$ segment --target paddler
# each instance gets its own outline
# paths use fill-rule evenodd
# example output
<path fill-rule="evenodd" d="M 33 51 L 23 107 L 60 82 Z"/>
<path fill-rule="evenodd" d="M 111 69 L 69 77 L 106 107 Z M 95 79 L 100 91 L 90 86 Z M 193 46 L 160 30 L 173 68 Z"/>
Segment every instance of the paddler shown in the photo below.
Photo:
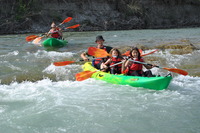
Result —
<path fill-rule="evenodd" d="M 96 48 L 100 49 L 104 49 L 105 51 L 109 53 L 112 48 L 113 47 L 107 46 L 105 46 L 104 43 L 105 41 L 102 35 L 98 35 L 96 38 L 95 43 L 97 44 Z M 109 58 L 97 58 L 99 59 L 94 59 L 92 62 L 93 66 L 98 69 L 101 69 L 101 64 L 107 60 Z M 81 54 L 81 58 L 82 57 L 84 61 L 88 61 L 90 60 L 86 57 L 89 56 L 88 53 L 89 52 L 85 52 Z"/>
<path fill-rule="evenodd" d="M 151 65 L 153 66 L 138 63 L 134 62 L 135 61 L 143 62 L 144 62 L 144 60 L 141 56 L 138 48 L 136 47 L 135 47 L 130 51 L 130 55 L 129 59 L 122 64 L 122 69 L 123 73 L 127 73 L 125 74 L 132 76 L 137 76 L 152 77 L 154 76 L 151 71 L 152 70 L 149 70 L 150 69 L 154 67 L 155 66 L 157 65 Z M 147 71 L 143 72 L 145 71 L 142 70 L 143 66 L 147 69 L 148 69 Z M 133 60 L 134 60 L 134 61 L 130 61 Z"/>
<path fill-rule="evenodd" d="M 53 22 L 52 21 L 51 28 L 47 34 L 47 37 L 51 35 L 52 38 L 62 39 L 63 37 L 62 31 L 60 27 L 59 29 L 58 25 L 57 27 L 56 24 Z"/>
<path fill-rule="evenodd" d="M 113 74 L 121 74 L 122 72 L 122 62 L 125 61 L 121 54 L 121 53 L 117 48 L 113 48 L 110 52 L 109 54 L 112 56 L 110 57 L 109 58 L 105 63 L 102 63 L 102 68 L 107 69 L 110 67 L 111 67 L 110 69 L 110 73 Z"/>

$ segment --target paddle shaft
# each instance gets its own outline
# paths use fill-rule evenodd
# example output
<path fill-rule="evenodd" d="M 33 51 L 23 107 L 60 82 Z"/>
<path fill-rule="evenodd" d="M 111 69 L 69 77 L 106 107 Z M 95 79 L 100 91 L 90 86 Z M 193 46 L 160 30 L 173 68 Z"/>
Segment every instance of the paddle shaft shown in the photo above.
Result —
<path fill-rule="evenodd" d="M 143 62 L 133 60 L 129 59 L 129 60 L 134 62 L 137 63 L 147 65 L 152 66 L 154 65 Z M 162 67 L 156 66 L 154 67 L 160 68 Z"/>
<path fill-rule="evenodd" d="M 176 73 L 180 74 L 185 76 L 188 75 L 188 72 L 180 69 L 174 68 L 169 68 L 156 66 L 155 67 L 163 69 Z M 133 60 L 129 59 L 131 61 L 142 64 L 147 65 L 153 66 L 154 65 L 143 62 Z"/>

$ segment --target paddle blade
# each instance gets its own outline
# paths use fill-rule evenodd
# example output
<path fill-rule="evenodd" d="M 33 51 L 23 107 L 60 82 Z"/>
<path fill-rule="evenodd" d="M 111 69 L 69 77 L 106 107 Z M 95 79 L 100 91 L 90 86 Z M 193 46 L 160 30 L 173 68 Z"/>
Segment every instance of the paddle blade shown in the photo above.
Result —
<path fill-rule="evenodd" d="M 76 24 L 78 25 L 69 26 L 71 27 L 66 27 L 66 29 L 72 29 L 76 28 L 80 26 L 80 24 Z"/>
<path fill-rule="evenodd" d="M 89 47 L 88 50 L 88 54 L 92 56 L 100 58 L 103 57 L 110 56 L 110 54 L 108 54 L 105 50 L 96 48 L 94 47 Z"/>
<path fill-rule="evenodd" d="M 76 62 L 74 61 L 64 61 L 62 62 L 54 62 L 53 64 L 56 66 L 63 66 Z"/>
<path fill-rule="evenodd" d="M 77 73 L 75 76 L 77 81 L 82 81 L 87 79 L 91 77 L 93 73 L 97 72 L 95 71 L 82 71 L 84 72 Z"/>
<path fill-rule="evenodd" d="M 153 51 L 145 54 L 141 54 L 141 56 L 145 56 L 156 52 L 157 51 L 159 50 L 157 49 Z"/>
<path fill-rule="evenodd" d="M 43 38 L 45 37 L 39 37 L 35 39 L 34 39 L 32 43 L 38 45 L 40 45 L 40 43 L 39 43 L 42 39 Z"/>
<path fill-rule="evenodd" d="M 70 21 L 71 19 L 72 21 L 72 17 L 70 17 L 66 18 L 62 23 L 58 24 L 61 25 L 65 23 Z"/>
<path fill-rule="evenodd" d="M 26 38 L 27 43 L 28 42 L 33 40 L 37 38 L 38 37 L 40 36 L 35 35 L 31 35 L 27 37 Z"/>
<path fill-rule="evenodd" d="M 125 56 L 130 56 L 130 51 L 127 51 L 123 54 L 121 55 Z"/>
<path fill-rule="evenodd" d="M 126 51 L 124 54 L 121 55 L 125 56 L 130 56 L 130 51 Z M 142 55 L 142 51 L 143 53 L 142 49 L 139 49 L 140 54 Z"/>
<path fill-rule="evenodd" d="M 185 71 L 180 69 L 174 68 L 163 68 L 163 69 L 176 73 L 180 74 L 185 76 L 188 75 L 188 72 Z"/>

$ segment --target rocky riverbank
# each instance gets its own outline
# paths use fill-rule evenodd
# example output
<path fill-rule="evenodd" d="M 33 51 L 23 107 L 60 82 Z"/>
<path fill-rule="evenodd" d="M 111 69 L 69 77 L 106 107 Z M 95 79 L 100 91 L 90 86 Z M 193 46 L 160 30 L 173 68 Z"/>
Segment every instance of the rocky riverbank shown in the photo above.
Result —
<path fill-rule="evenodd" d="M 63 26 L 66 27 L 76 24 L 81 24 L 80 28 L 74 29 L 70 29 L 70 31 L 84 31 L 107 30 L 120 30 L 143 29 L 177 28 L 188 27 L 200 27 L 200 0 L 133 0 L 72 0 L 50 0 L 52 1 L 44 0 L 15 0 L 9 1 L 5 0 L 1 0 L 0 3 L 1 7 L 0 12 L 0 34 L 5 34 L 28 33 L 33 32 L 37 33 L 41 32 L 45 32 L 49 30 L 51 22 L 53 21 L 58 24 L 63 20 L 68 17 L 73 17 L 73 20 L 72 20 Z"/>

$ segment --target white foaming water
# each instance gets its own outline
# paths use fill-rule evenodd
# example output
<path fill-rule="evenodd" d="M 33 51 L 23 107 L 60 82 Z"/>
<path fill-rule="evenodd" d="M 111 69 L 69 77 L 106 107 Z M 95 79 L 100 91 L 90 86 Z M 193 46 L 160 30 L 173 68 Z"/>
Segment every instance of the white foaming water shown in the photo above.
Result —
<path fill-rule="evenodd" d="M 97 81 L 93 79 L 86 80 L 82 82 L 72 81 L 65 81 L 53 82 L 47 78 L 34 83 L 30 82 L 17 83 L 15 82 L 9 85 L 0 85 L 0 108 L 1 122 L 0 127 L 2 131 L 13 132 L 17 131 L 22 132 L 30 131 L 31 132 L 66 132 L 70 133 L 77 132 L 82 132 L 86 133 L 93 132 L 103 132 L 107 133 L 118 132 L 132 132 L 132 131 L 145 133 L 162 132 L 167 133 L 170 129 L 170 132 L 179 132 L 184 133 L 200 131 L 198 127 L 200 121 L 199 116 L 200 110 L 199 102 L 194 102 L 200 100 L 200 93 L 199 88 L 200 82 L 200 78 L 187 76 L 176 76 L 173 80 L 167 90 L 159 91 L 154 91 L 146 89 L 127 86 L 117 85 L 110 84 L 102 81 Z"/>

